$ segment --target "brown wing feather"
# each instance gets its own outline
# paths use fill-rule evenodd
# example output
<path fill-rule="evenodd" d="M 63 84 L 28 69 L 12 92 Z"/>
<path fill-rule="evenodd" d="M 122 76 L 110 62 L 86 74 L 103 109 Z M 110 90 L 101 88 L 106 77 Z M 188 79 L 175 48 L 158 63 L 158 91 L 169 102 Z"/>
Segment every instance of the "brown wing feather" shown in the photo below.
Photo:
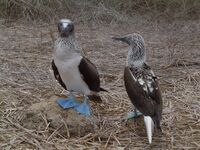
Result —
<path fill-rule="evenodd" d="M 86 83 L 91 91 L 99 92 L 100 90 L 100 81 L 98 72 L 96 66 L 86 58 L 84 56 L 81 61 L 79 66 L 79 70 L 82 75 L 83 79 Z"/>
<path fill-rule="evenodd" d="M 137 81 L 133 75 L 131 71 L 128 67 L 126 67 L 124 73 L 124 78 L 126 90 L 131 101 L 136 108 L 145 115 L 149 115 L 150 116 L 154 115 L 154 103 L 153 101 L 149 101 L 147 96 L 145 92 L 141 86 Z"/>
<path fill-rule="evenodd" d="M 55 79 L 56 79 L 65 90 L 67 90 L 67 89 L 64 83 L 61 78 L 57 68 L 54 62 L 54 60 L 52 60 L 52 67 L 54 74 Z"/>
<path fill-rule="evenodd" d="M 144 90 L 144 88 L 138 81 L 134 76 L 134 72 L 131 71 L 129 67 L 126 67 L 124 71 L 124 76 L 125 86 L 129 97 L 134 106 L 142 113 L 147 116 L 151 116 L 154 121 L 157 125 L 158 128 L 160 128 L 160 123 L 162 112 L 162 100 L 161 95 L 156 78 L 152 77 L 153 81 L 151 84 L 151 88 L 153 88 L 153 91 L 150 90 L 148 86 L 147 89 L 147 91 Z"/>

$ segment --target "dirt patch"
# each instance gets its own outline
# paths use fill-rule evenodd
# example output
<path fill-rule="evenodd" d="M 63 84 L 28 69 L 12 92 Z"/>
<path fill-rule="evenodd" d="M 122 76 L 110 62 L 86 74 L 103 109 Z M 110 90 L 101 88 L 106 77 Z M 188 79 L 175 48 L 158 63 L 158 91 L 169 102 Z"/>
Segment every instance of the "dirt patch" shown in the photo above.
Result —
<path fill-rule="evenodd" d="M 26 110 L 25 111 L 25 116 L 23 120 L 21 120 L 23 126 L 28 129 L 35 130 L 43 130 L 48 127 L 52 127 L 55 130 L 60 134 L 67 137 L 72 137 L 76 136 L 81 137 L 86 135 L 90 133 L 95 133 L 98 129 L 99 124 L 97 120 L 94 116 L 86 117 L 77 113 L 77 112 L 72 109 L 63 110 L 63 109 L 59 107 L 56 101 L 59 98 L 54 96 L 49 99 L 48 100 L 33 104 Z"/>

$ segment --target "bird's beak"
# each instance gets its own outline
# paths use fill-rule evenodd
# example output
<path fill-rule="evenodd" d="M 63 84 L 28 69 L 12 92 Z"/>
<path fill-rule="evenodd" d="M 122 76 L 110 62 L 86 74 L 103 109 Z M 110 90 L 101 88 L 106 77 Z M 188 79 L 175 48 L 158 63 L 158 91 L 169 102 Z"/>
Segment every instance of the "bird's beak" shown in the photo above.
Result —
<path fill-rule="evenodd" d="M 61 33 L 68 33 L 69 31 L 70 30 L 68 26 L 64 26 L 61 31 Z"/>
<path fill-rule="evenodd" d="M 125 38 L 123 37 L 112 37 L 112 39 L 119 41 L 125 42 Z"/>
<path fill-rule="evenodd" d="M 67 24 L 63 24 L 63 27 L 60 28 L 60 33 L 61 37 L 67 37 L 71 34 L 70 31 L 72 30 L 72 26 L 68 26 Z"/>
<path fill-rule="evenodd" d="M 112 39 L 120 41 L 125 42 L 127 43 L 126 38 L 127 37 L 112 37 Z"/>

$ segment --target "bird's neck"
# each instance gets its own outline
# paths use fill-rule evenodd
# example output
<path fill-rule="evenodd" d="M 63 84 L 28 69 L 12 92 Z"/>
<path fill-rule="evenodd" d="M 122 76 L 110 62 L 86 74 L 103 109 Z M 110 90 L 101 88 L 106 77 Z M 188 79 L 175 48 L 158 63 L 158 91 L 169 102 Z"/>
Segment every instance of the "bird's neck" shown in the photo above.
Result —
<path fill-rule="evenodd" d="M 73 36 L 69 36 L 71 37 L 61 37 L 56 40 L 55 47 L 54 57 L 56 57 L 60 59 L 61 60 L 70 59 L 76 56 L 80 56 L 81 54 L 81 52 L 77 49 L 75 41 L 75 37 Z"/>
<path fill-rule="evenodd" d="M 146 57 L 145 48 L 143 44 L 134 44 L 130 45 L 127 57 L 127 65 L 131 67 L 137 68 L 141 68 L 145 62 L 146 61 Z"/>
<path fill-rule="evenodd" d="M 76 50 L 76 44 L 75 37 L 76 36 L 72 35 L 68 37 L 62 37 L 58 38 L 58 41 L 57 39 L 56 44 L 65 49 L 66 49 L 66 51 L 72 50 Z"/>

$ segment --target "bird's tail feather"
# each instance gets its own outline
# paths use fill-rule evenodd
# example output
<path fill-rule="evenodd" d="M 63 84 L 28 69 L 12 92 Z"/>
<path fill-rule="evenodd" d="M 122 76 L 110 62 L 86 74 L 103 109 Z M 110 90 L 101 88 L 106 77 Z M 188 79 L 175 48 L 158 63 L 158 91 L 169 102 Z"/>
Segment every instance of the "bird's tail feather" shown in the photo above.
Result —
<path fill-rule="evenodd" d="M 151 117 L 149 116 L 144 116 L 144 120 L 146 128 L 148 140 L 150 145 L 152 142 L 152 138 L 154 127 L 154 123 Z"/>
<path fill-rule="evenodd" d="M 99 103 L 103 102 L 102 101 L 102 100 L 100 96 L 96 94 L 92 94 L 94 95 L 88 95 L 88 97 L 89 99 Z"/>

